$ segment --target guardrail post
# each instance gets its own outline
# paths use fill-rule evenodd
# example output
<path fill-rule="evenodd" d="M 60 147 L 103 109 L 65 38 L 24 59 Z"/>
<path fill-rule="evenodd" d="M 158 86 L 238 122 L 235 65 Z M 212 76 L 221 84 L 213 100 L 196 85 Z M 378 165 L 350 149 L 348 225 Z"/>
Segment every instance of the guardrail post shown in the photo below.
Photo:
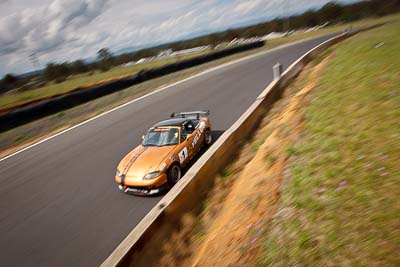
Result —
<path fill-rule="evenodd" d="M 276 80 L 280 78 L 283 71 L 283 67 L 279 62 L 277 63 L 273 66 L 273 76 L 274 80 Z"/>

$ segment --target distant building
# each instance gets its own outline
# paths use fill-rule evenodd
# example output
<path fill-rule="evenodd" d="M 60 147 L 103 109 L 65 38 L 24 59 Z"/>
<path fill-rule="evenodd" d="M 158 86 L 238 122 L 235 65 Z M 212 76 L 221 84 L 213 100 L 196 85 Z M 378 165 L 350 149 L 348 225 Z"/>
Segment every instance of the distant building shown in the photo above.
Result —
<path fill-rule="evenodd" d="M 327 26 L 329 23 L 330 22 L 327 22 L 322 25 L 319 25 L 309 28 L 306 30 L 305 29 L 306 34 L 308 32 L 316 31 Z"/>
<path fill-rule="evenodd" d="M 176 56 L 188 54 L 192 53 L 199 52 L 206 50 L 210 48 L 210 46 L 198 46 L 200 47 L 196 47 L 188 49 L 183 50 L 175 51 L 170 54 L 171 58 L 173 56 Z"/>
<path fill-rule="evenodd" d="M 137 60 L 135 64 L 139 64 L 148 62 L 152 60 L 154 58 L 142 58 L 138 60 L 138 62 Z"/>
<path fill-rule="evenodd" d="M 164 58 L 172 56 L 170 55 L 173 54 L 173 50 L 171 49 L 166 49 L 168 50 L 164 50 L 160 52 L 157 56 L 157 58 Z"/>
<path fill-rule="evenodd" d="M 272 32 L 262 37 L 261 40 L 266 41 L 264 40 L 269 40 L 274 39 L 281 38 L 287 35 L 287 34 L 285 31 L 284 33 L 280 32 Z"/>
<path fill-rule="evenodd" d="M 133 61 L 129 61 L 131 62 L 128 62 L 122 65 L 125 67 L 128 67 L 133 65 L 137 63 Z"/>

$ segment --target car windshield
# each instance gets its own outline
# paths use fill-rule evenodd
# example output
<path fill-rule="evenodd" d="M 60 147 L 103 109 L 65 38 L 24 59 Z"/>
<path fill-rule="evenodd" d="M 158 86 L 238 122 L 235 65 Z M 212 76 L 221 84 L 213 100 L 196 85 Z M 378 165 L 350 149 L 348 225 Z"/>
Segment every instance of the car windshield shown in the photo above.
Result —
<path fill-rule="evenodd" d="M 146 135 L 143 142 L 143 146 L 164 146 L 175 145 L 179 143 L 179 132 L 178 128 L 157 128 L 153 129 L 150 129 Z"/>

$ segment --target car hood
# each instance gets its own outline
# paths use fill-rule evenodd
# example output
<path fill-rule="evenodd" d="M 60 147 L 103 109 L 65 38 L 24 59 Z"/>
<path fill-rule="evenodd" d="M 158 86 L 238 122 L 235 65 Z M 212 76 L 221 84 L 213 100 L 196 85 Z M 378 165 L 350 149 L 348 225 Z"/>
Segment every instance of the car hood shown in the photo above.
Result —
<path fill-rule="evenodd" d="M 142 179 L 144 175 L 151 172 L 160 170 L 160 166 L 165 158 L 172 152 L 175 146 L 170 146 L 156 147 L 150 146 L 144 147 L 140 145 L 133 150 L 127 155 L 123 158 L 118 167 L 118 169 L 120 172 L 128 177 Z"/>

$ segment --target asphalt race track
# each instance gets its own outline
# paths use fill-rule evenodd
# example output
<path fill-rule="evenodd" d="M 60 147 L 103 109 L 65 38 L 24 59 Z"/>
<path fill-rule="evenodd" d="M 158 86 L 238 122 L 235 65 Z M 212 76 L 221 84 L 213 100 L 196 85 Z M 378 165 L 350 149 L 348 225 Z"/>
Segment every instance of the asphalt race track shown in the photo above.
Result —
<path fill-rule="evenodd" d="M 121 193 L 113 181 L 116 167 L 121 158 L 141 141 L 141 137 L 150 126 L 160 120 L 167 118 L 171 112 L 204 109 L 209 109 L 213 130 L 225 131 L 250 105 L 272 79 L 272 66 L 279 61 L 285 68 L 311 48 L 333 36 L 329 35 L 280 49 L 224 67 L 179 84 L 140 100 L 103 116 L 0 162 L 0 266 L 97 266 L 108 256 L 134 227 L 162 197 L 137 197 Z"/>

